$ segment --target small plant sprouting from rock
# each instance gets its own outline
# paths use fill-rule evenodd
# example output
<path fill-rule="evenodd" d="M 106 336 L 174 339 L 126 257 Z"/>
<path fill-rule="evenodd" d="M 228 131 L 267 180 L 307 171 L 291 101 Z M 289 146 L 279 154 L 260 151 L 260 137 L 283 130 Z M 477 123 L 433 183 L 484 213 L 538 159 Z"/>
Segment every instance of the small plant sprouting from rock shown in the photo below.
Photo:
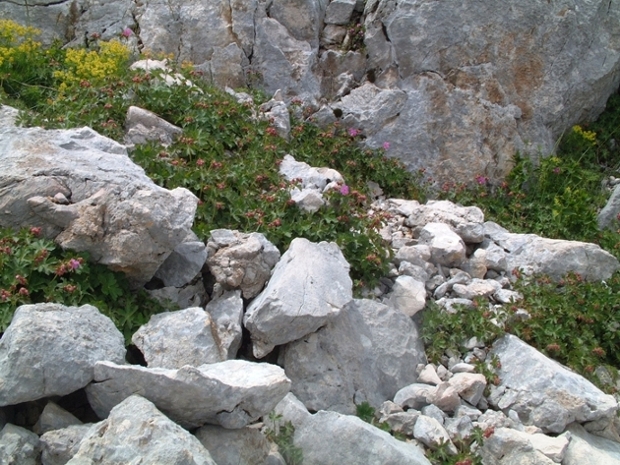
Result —
<path fill-rule="evenodd" d="M 303 462 L 303 454 L 302 450 L 294 445 L 294 434 L 295 430 L 293 425 L 289 422 L 281 423 L 282 415 L 271 412 L 269 415 L 269 425 L 266 431 L 266 435 L 269 440 L 277 445 L 280 453 L 285 460 L 287 465 L 301 465 Z"/>

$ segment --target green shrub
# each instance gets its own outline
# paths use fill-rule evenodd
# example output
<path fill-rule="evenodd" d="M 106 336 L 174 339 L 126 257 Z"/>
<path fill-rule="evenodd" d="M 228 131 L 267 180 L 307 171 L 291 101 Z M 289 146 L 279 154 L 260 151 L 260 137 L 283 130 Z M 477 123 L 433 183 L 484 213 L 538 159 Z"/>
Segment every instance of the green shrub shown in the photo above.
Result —
<path fill-rule="evenodd" d="M 105 266 L 89 263 L 87 254 L 64 251 L 51 241 L 40 237 L 40 228 L 23 229 L 17 233 L 9 229 L 0 229 L 0 333 L 7 328 L 17 307 L 21 305 L 48 302 L 54 302 L 72 306 L 87 304 L 94 305 L 104 314 L 111 318 L 129 343 L 132 334 L 154 314 L 163 310 L 159 304 L 148 297 L 144 291 L 136 293 L 131 292 L 123 275 L 111 271 Z"/>

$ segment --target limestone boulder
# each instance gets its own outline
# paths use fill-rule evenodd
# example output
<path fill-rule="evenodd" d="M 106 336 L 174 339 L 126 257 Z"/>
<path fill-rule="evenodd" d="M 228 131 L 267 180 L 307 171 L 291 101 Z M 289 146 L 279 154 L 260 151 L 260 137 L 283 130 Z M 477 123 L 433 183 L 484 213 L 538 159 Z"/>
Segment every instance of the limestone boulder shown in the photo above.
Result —
<path fill-rule="evenodd" d="M 251 334 L 254 355 L 260 359 L 271 352 L 276 345 L 281 345 L 301 338 L 315 331 L 337 315 L 345 305 L 352 300 L 352 282 L 349 276 L 349 266 L 336 243 L 314 243 L 302 238 L 295 238 L 274 269 L 270 280 L 264 291 L 251 302 L 244 317 L 244 325 Z"/>
<path fill-rule="evenodd" d="M 611 423 L 618 409 L 618 404 L 612 396 L 605 394 L 584 378 L 545 356 L 513 335 L 507 334 L 495 342 L 491 354 L 499 357 L 502 366 L 497 372 L 501 384 L 492 387 L 489 402 L 494 406 L 502 410 L 513 409 L 519 416 L 524 425 L 534 425 L 549 433 L 561 433 L 572 422 L 584 423 L 596 421 Z"/>
<path fill-rule="evenodd" d="M 224 359 L 235 359 L 242 342 L 242 323 L 244 306 L 241 296 L 241 290 L 224 292 L 222 295 L 216 297 L 207 304 L 205 311 L 211 316 L 214 327 L 214 333 L 219 341 L 218 345 L 223 355 Z"/>
<path fill-rule="evenodd" d="M 205 244 L 198 240 L 189 240 L 176 246 L 172 252 L 162 264 L 154 275 L 154 277 L 162 281 L 164 287 L 176 287 L 180 288 L 193 281 L 196 276 L 200 273 L 207 259 L 207 252 Z"/>
<path fill-rule="evenodd" d="M 118 365 L 110 362 L 101 362 L 96 365 L 94 382 L 86 388 L 89 401 L 94 410 L 101 418 L 105 418 L 114 407 L 137 392 L 153 403 L 172 420 L 186 428 L 198 427 L 208 423 L 232 429 L 244 427 L 272 410 L 275 406 L 289 391 L 290 381 L 279 366 L 263 363 L 259 364 L 240 360 L 229 360 L 223 362 L 195 367 L 187 365 L 177 370 Z"/>
<path fill-rule="evenodd" d="M 56 395 L 60 396 L 68 394 L 86 386 L 94 378 L 94 365 L 100 361 L 109 361 L 120 364 L 124 363 L 126 353 L 123 336 L 110 319 L 101 314 L 94 306 L 68 307 L 58 304 L 49 304 L 23 305 L 16 310 L 11 323 L 0 341 L 0 406 L 11 405 Z"/>
<path fill-rule="evenodd" d="M 346 463 L 363 463 L 369 465 L 430 465 L 421 448 L 416 445 L 397 440 L 389 434 L 355 417 L 327 411 L 320 411 L 304 421 L 295 431 L 294 444 L 303 450 L 304 463 L 313 463 L 329 465 L 336 465 Z"/>
<path fill-rule="evenodd" d="M 617 227 L 620 223 L 620 183 L 614 189 L 606 204 L 599 213 L 597 218 L 599 229 L 603 229 L 608 228 L 608 229 L 617 230 Z"/>
<path fill-rule="evenodd" d="M 291 391 L 310 410 L 330 410 L 354 415 L 358 403 L 366 402 L 378 409 L 382 403 L 393 398 L 399 389 L 416 381 L 415 367 L 426 361 L 422 342 L 419 338 L 417 326 L 403 313 L 380 303 L 369 300 L 354 300 L 342 309 L 338 316 L 316 332 L 284 346 L 281 358 L 286 374 L 292 381 Z"/>
<path fill-rule="evenodd" d="M 187 309 L 153 315 L 147 324 L 140 327 L 132 337 L 132 341 L 143 354 L 148 366 L 152 368 L 158 368 L 178 369 L 186 365 L 197 367 L 204 364 L 221 362 L 227 359 L 225 348 L 220 346 L 220 342 L 216 336 L 215 324 L 209 313 L 198 307 L 193 307 Z"/>
<path fill-rule="evenodd" d="M 521 234 L 511 233 L 494 223 L 489 222 L 485 224 L 485 235 L 506 252 L 506 272 L 518 269 L 527 274 L 544 274 L 556 279 L 560 279 L 569 272 L 577 273 L 587 280 L 596 281 L 607 279 L 620 268 L 620 264 L 615 257 L 595 244 L 581 242 L 543 238 L 534 234 Z"/>
<path fill-rule="evenodd" d="M 419 243 L 430 247 L 431 253 L 431 261 L 440 265 L 453 266 L 457 266 L 465 260 L 466 256 L 466 249 L 465 244 L 461 238 L 445 223 L 428 223 L 421 229 Z"/>
<path fill-rule="evenodd" d="M 132 395 L 112 409 L 107 419 L 92 426 L 80 443 L 78 451 L 67 464 L 76 465 L 95 463 L 105 456 L 105 463 L 112 465 L 123 465 L 131 463 L 164 463 L 172 465 L 216 465 L 209 452 L 193 435 L 170 420 L 149 401 L 138 395 Z"/>
<path fill-rule="evenodd" d="M 148 282 L 171 252 L 190 235 L 198 199 L 186 189 L 178 188 L 171 191 L 158 187 L 145 175 L 144 170 L 130 160 L 125 147 L 87 128 L 60 130 L 8 127 L 0 132 L 0 227 L 41 227 L 44 235 L 55 240 L 62 248 L 88 252 L 94 261 L 126 274 L 135 287 Z M 68 204 L 56 203 L 57 193 L 68 199 Z"/>

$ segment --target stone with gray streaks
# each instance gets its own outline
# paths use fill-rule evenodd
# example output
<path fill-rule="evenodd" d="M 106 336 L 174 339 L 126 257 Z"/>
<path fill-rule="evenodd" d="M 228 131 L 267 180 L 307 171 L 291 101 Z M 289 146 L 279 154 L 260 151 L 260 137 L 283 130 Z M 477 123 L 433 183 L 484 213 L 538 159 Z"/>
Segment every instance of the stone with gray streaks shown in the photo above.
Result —
<path fill-rule="evenodd" d="M 105 418 L 114 407 L 136 392 L 152 402 L 171 419 L 186 428 L 198 427 L 208 423 L 219 425 L 232 429 L 243 427 L 271 411 L 290 389 L 290 381 L 280 367 L 265 363 L 260 364 L 239 360 L 229 360 L 223 362 L 196 367 L 186 366 L 176 370 L 135 366 L 123 366 L 108 362 L 102 362 L 95 365 L 95 380 L 86 388 L 89 401 L 94 410 L 100 417 Z"/>
<path fill-rule="evenodd" d="M 216 465 L 208 450 L 190 433 L 170 420 L 146 399 L 138 395 L 131 395 L 112 409 L 106 419 L 92 426 L 82 440 L 77 452 L 66 465 L 82 465 L 95 463 L 105 456 L 105 463 L 111 465 L 123 465 L 131 463 L 165 463 L 171 465 Z"/>
<path fill-rule="evenodd" d="M 93 378 L 95 364 L 99 361 L 111 361 L 121 364 L 125 362 L 125 353 L 124 338 L 109 318 L 90 305 L 84 305 L 80 307 L 66 307 L 60 304 L 45 303 L 19 306 L 15 312 L 11 323 L 0 341 L 0 406 L 11 405 L 56 395 L 66 395 L 86 386 Z"/>
<path fill-rule="evenodd" d="M 129 146 L 140 145 L 144 144 L 150 141 L 156 141 L 165 146 L 171 145 L 178 136 L 182 133 L 182 129 L 172 124 L 161 118 L 154 113 L 144 109 L 134 106 L 130 106 L 127 111 L 125 122 L 125 144 Z"/>
<path fill-rule="evenodd" d="M 352 282 L 349 276 L 349 266 L 337 244 L 328 242 L 314 243 L 302 238 L 295 238 L 274 269 L 270 280 L 264 291 L 252 301 L 245 314 L 244 325 L 250 332 L 252 339 L 254 356 L 261 358 L 271 352 L 275 346 L 299 339 L 315 331 L 337 315 L 345 305 L 352 300 Z"/>
<path fill-rule="evenodd" d="M 65 428 L 72 425 L 80 425 L 83 423 L 69 412 L 62 408 L 52 401 L 49 401 L 44 408 L 39 418 L 33 428 L 34 433 L 41 435 L 49 431 Z"/>
<path fill-rule="evenodd" d="M 465 260 L 466 256 L 466 247 L 463 241 L 446 223 L 427 223 L 422 229 L 420 233 L 419 244 L 430 246 L 431 254 L 431 261 L 440 265 L 453 266 L 457 266 Z"/>
<path fill-rule="evenodd" d="M 411 317 L 426 307 L 426 290 L 424 282 L 416 279 L 410 276 L 402 275 L 396 278 L 391 292 L 386 298 L 385 303 L 406 315 Z"/>
<path fill-rule="evenodd" d="M 620 465 L 620 444 L 614 441 L 590 434 L 581 426 L 574 424 L 569 426 L 568 432 L 563 435 L 570 439 L 564 458 L 563 465 L 597 465 L 601 464 L 610 465 Z"/>

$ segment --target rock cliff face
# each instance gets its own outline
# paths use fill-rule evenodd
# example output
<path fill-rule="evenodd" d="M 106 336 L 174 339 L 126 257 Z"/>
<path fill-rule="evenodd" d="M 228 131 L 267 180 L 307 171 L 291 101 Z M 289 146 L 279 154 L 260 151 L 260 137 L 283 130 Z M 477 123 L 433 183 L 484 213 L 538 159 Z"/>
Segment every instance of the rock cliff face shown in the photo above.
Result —
<path fill-rule="evenodd" d="M 78 0 L 63 2 L 39 0 L 32 2 L 0 2 L 0 15 L 41 28 L 45 42 L 57 37 L 76 45 L 87 43 L 94 32 L 109 40 L 129 26 L 135 33 L 128 41 L 138 50 L 171 53 L 179 60 L 192 60 L 216 85 L 233 87 L 256 85 L 273 94 L 279 88 L 287 99 L 300 96 L 316 119 L 325 123 L 339 119 L 347 126 L 362 129 L 366 144 L 376 149 L 389 141 L 389 155 L 400 158 L 412 170 L 425 167 L 434 178 L 468 180 L 477 174 L 500 179 L 510 168 L 510 158 L 517 151 L 543 155 L 552 151 L 556 139 L 571 125 L 597 117 L 620 81 L 620 4 L 606 0 L 553 1 L 520 0 L 480 2 L 473 0 L 438 2 L 430 0 L 273 0 L 145 1 L 116 0 L 101 2 Z"/>

